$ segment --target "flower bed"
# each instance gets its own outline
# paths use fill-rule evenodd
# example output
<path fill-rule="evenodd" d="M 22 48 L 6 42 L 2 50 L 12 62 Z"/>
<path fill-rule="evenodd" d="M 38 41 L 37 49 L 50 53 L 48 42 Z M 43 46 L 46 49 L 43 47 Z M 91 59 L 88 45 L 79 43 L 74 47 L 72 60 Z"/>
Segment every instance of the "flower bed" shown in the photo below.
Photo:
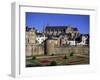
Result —
<path fill-rule="evenodd" d="M 46 60 L 40 60 L 39 62 L 42 64 L 48 64 L 52 61 Z"/>
<path fill-rule="evenodd" d="M 52 56 L 48 57 L 48 59 L 59 58 L 64 58 L 64 56 Z"/>

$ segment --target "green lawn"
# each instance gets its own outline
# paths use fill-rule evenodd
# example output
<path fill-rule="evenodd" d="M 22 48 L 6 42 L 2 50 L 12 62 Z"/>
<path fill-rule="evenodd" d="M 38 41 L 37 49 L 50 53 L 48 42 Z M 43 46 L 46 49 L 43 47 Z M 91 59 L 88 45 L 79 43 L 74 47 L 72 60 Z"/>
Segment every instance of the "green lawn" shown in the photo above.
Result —
<path fill-rule="evenodd" d="M 75 56 L 75 55 L 72 55 L 72 56 L 67 56 L 67 59 L 64 59 L 64 55 L 54 55 L 54 56 L 47 55 L 47 56 L 36 56 L 36 59 L 34 59 L 32 60 L 32 57 L 28 59 L 26 59 L 26 65 L 27 67 L 34 67 L 34 66 L 50 66 L 50 65 L 52 61 L 55 61 L 56 62 L 56 65 L 75 65 L 75 64 L 89 64 L 89 58 L 86 58 L 86 57 Z M 28 65 L 28 66 L 27 65 Z"/>

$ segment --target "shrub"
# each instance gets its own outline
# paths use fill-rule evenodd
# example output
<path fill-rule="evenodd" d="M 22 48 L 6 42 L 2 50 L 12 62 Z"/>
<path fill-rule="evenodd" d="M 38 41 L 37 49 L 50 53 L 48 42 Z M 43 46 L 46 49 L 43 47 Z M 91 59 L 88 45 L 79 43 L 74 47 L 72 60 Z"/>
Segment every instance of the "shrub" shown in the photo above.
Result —
<path fill-rule="evenodd" d="M 51 56 L 54 56 L 54 54 L 51 54 Z"/>
<path fill-rule="evenodd" d="M 49 64 L 52 66 L 53 66 L 57 65 L 56 61 L 53 61 Z"/>
<path fill-rule="evenodd" d="M 72 52 L 71 51 L 70 56 L 73 56 L 75 54 Z"/>
<path fill-rule="evenodd" d="M 67 56 L 65 54 L 64 59 L 67 59 Z"/>
<path fill-rule="evenodd" d="M 35 60 L 36 58 L 36 56 L 32 56 L 32 60 Z"/>

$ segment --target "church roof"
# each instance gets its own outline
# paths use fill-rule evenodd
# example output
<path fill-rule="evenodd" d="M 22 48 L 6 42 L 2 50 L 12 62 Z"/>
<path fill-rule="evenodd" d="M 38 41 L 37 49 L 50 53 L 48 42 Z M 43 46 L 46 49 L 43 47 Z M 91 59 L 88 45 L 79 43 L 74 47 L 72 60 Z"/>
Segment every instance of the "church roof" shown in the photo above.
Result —
<path fill-rule="evenodd" d="M 48 29 L 65 29 L 69 26 L 46 26 L 45 30 Z"/>
<path fill-rule="evenodd" d="M 78 29 L 73 27 L 67 26 L 47 26 L 46 25 L 45 30 L 52 29 L 64 29 L 71 28 L 75 31 L 78 31 Z"/>

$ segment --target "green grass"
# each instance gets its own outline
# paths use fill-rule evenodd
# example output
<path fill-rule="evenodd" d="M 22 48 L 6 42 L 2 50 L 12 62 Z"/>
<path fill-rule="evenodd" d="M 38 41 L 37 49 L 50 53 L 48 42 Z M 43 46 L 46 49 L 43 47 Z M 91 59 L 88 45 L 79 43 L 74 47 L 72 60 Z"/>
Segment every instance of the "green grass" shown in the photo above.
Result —
<path fill-rule="evenodd" d="M 77 61 L 75 63 L 71 63 L 72 64 L 88 64 L 89 62 L 89 58 L 81 57 L 73 55 L 69 56 L 66 57 L 68 58 L 49 58 L 51 59 L 47 58 L 47 57 L 51 57 L 50 56 L 46 56 L 46 59 L 45 57 L 44 59 L 45 56 L 39 56 L 35 58 L 37 59 L 26 59 L 26 64 L 40 65 L 42 65 L 44 64 L 40 64 L 39 61 L 40 60 L 46 60 L 55 61 L 57 63 L 54 65 L 64 65 L 71 64 L 69 63 L 75 61 Z M 55 55 L 53 56 L 57 56 L 59 55 Z M 38 59 L 38 57 L 39 57 L 39 58 Z M 45 65 L 46 65 L 46 64 L 45 63 Z"/>

